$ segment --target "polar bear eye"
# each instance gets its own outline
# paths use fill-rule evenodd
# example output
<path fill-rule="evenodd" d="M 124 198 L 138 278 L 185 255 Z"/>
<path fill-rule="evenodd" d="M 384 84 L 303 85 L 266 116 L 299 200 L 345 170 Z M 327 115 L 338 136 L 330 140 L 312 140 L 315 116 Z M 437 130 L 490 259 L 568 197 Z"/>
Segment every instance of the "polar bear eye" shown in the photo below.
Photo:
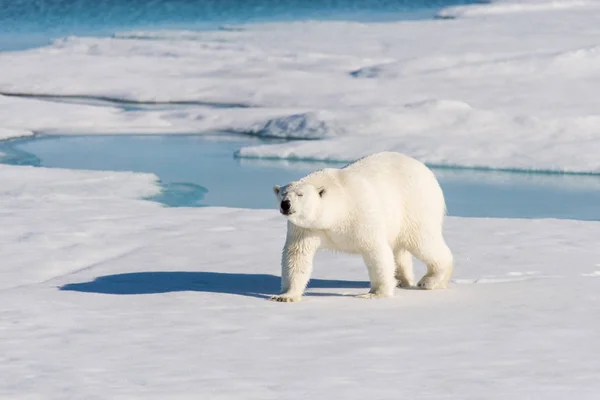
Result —
<path fill-rule="evenodd" d="M 325 189 L 323 188 L 322 187 L 319 191 L 319 196 L 322 197 L 325 192 Z"/>
<path fill-rule="evenodd" d="M 301 193 L 297 193 L 298 198 L 299 197 L 303 197 L 303 194 Z"/>

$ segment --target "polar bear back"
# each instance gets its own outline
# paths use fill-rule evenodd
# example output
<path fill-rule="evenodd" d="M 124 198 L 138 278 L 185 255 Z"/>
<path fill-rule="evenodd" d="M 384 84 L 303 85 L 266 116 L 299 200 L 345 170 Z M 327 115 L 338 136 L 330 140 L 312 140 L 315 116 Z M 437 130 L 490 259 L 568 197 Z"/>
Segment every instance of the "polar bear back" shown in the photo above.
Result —
<path fill-rule="evenodd" d="M 358 234 L 369 236 L 385 231 L 390 246 L 401 240 L 410 240 L 436 233 L 441 229 L 446 211 L 444 195 L 433 172 L 422 163 L 404 154 L 392 152 L 381 152 L 358 160 L 341 169 L 329 169 L 315 174 L 312 178 L 308 175 L 308 180 L 317 180 L 321 186 L 333 185 L 341 189 L 334 202 L 340 221 L 346 231 L 341 234 Z M 335 235 L 336 227 L 332 225 L 331 234 Z"/>

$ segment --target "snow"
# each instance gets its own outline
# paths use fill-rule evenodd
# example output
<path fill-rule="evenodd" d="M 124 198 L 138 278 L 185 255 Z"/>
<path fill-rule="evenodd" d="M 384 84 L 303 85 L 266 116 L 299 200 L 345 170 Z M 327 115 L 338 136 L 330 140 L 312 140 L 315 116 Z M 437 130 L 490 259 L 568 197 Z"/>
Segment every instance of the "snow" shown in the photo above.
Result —
<path fill-rule="evenodd" d="M 295 110 L 290 108 L 274 109 L 242 109 L 216 108 L 212 105 L 198 104 L 182 104 L 162 103 L 134 104 L 91 97 L 78 97 L 44 96 L 37 98 L 19 95 L 0 96 L 0 140 L 17 137 L 30 136 L 35 133 L 42 134 L 189 134 L 197 133 L 206 134 L 227 130 L 267 136 L 271 134 L 267 131 L 259 132 L 269 120 L 289 118 Z M 315 119 L 315 128 L 320 122 Z"/>
<path fill-rule="evenodd" d="M 600 223 L 563 220 L 448 218 L 444 231 L 457 260 L 453 284 L 445 291 L 398 290 L 394 299 L 366 301 L 353 296 L 368 290 L 367 271 L 359 257 L 321 252 L 306 299 L 296 304 L 271 303 L 265 299 L 278 291 L 280 253 L 285 237 L 285 221 L 276 211 L 223 208 L 167 208 L 147 199 L 161 192 L 159 178 L 152 174 L 68 170 L 0 165 L 0 390 L 0 399 L 218 399 L 399 399 L 596 399 L 600 388 L 599 295 L 600 273 Z M 600 78 L 600 14 L 593 12 L 597 1 L 509 1 L 440 10 L 443 20 L 388 23 L 308 22 L 255 25 L 213 32 L 124 32 L 112 38 L 66 38 L 44 48 L 0 54 L 0 93 L 0 118 L 0 140 L 42 133 L 211 133 L 230 130 L 261 136 L 307 139 L 240 149 L 239 157 L 348 160 L 379 150 L 402 150 L 432 164 L 600 173 L 600 100 L 596 94 Z"/>
<path fill-rule="evenodd" d="M 314 280 L 304 301 L 293 305 L 269 302 L 265 297 L 278 291 L 280 253 L 285 233 L 285 220 L 274 210 L 249 210 L 218 208 L 168 208 L 136 198 L 156 194 L 158 187 L 154 175 L 2 166 L 0 170 L 0 244 L 0 397 L 14 399 L 38 398 L 253 399 L 299 398 L 394 399 L 407 395 L 418 399 L 595 398 L 600 388 L 597 372 L 600 368 L 597 315 L 600 309 L 598 284 L 600 223 L 559 220 L 447 219 L 446 236 L 456 256 L 456 272 L 450 289 L 443 291 L 398 290 L 394 299 L 367 301 L 352 296 L 367 290 L 367 271 L 359 257 L 325 253 L 317 256 Z"/>
<path fill-rule="evenodd" d="M 481 16 L 499 14 L 536 12 L 543 11 L 562 11 L 566 9 L 577 8 L 597 8 L 598 4 L 597 0 L 494 0 L 492 2 L 479 5 L 458 6 L 446 7 L 438 12 L 437 16 L 441 18 L 462 18 L 474 16 Z"/>
<path fill-rule="evenodd" d="M 33 132 L 25 130 L 14 129 L 4 128 L 0 127 L 0 140 L 4 140 L 14 138 L 25 137 L 33 135 Z"/>
<path fill-rule="evenodd" d="M 31 135 L 35 132 L 42 133 L 57 131 L 67 133 L 71 132 L 98 133 L 159 133 L 166 129 L 171 129 L 171 124 L 167 121 L 163 121 L 150 114 L 134 113 L 125 113 L 120 108 L 81 104 L 72 104 L 67 102 L 47 101 L 36 99 L 4 96 L 0 96 L 0 139 Z"/>
<path fill-rule="evenodd" d="M 103 238 L 100 242 L 97 237 L 91 237 L 86 228 L 105 222 L 103 209 L 113 209 L 110 218 L 119 218 L 118 209 L 130 210 L 139 207 L 137 198 L 151 196 L 159 193 L 158 178 L 151 174 L 138 174 L 119 172 L 100 172 L 51 169 L 0 165 L 0 210 L 1 226 L 5 227 L 0 234 L 2 267 L 0 283 L 0 290 L 36 282 L 41 279 L 49 279 L 83 263 L 93 263 L 97 260 L 101 260 L 115 250 L 105 248 L 107 243 L 113 243 L 118 247 L 121 239 L 118 234 L 111 240 L 109 231 L 100 232 Z M 120 231 L 124 232 L 128 229 L 121 226 Z"/>
<path fill-rule="evenodd" d="M 46 104 L 30 98 L 10 98 L 14 108 L 31 111 L 7 112 L 9 119 L 2 119 L 1 128 L 48 133 L 157 133 L 202 133 L 220 131 L 238 131 L 256 135 L 319 140 L 243 148 L 239 157 L 290 158 L 346 161 L 382 149 L 405 151 L 428 163 L 470 167 L 600 173 L 600 138 L 600 100 L 596 94 L 600 79 L 600 17 L 598 1 L 511 0 L 443 9 L 439 15 L 454 19 L 367 23 L 331 21 L 260 24 L 215 31 L 176 31 L 120 32 L 109 38 L 67 37 L 42 48 L 0 54 L 0 93 L 9 94 L 68 96 L 71 100 L 102 101 L 103 105 Z M 144 109 L 126 110 L 126 101 Z M 0 97 L 4 105 L 9 97 Z"/>

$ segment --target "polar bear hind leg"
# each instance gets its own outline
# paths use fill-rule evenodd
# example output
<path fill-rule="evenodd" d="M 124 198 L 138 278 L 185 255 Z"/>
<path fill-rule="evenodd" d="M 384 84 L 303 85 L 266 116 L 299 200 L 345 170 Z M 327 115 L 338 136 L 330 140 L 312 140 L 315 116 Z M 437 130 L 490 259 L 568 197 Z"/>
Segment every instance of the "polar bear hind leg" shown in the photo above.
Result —
<path fill-rule="evenodd" d="M 426 290 L 443 289 L 447 288 L 449 282 L 453 272 L 453 256 L 441 233 L 438 235 L 427 237 L 427 240 L 421 241 L 421 245 L 411 252 L 427 266 L 427 273 L 417 282 L 417 287 Z"/>
<path fill-rule="evenodd" d="M 387 297 L 393 297 L 396 285 L 395 272 L 395 265 L 394 254 L 391 248 L 386 244 L 383 244 L 362 255 L 367 268 L 371 284 L 370 292 L 357 296 L 360 298 L 369 299 Z M 384 243 L 384 241 L 379 242 Z"/>
<path fill-rule="evenodd" d="M 414 284 L 413 262 L 411 253 L 403 247 L 398 247 L 395 251 L 395 265 L 396 263 L 395 275 L 397 282 L 397 286 L 404 288 L 413 286 Z"/>

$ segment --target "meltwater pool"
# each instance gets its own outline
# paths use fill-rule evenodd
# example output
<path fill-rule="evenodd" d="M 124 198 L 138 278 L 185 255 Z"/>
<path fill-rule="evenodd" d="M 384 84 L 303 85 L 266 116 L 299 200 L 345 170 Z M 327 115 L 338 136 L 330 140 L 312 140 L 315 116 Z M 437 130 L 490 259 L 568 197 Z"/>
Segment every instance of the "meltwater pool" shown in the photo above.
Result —
<path fill-rule="evenodd" d="M 164 188 L 163 194 L 151 199 L 172 207 L 190 207 L 219 206 L 249 208 L 276 208 L 271 188 L 275 184 L 284 184 L 323 166 L 341 166 L 345 164 L 237 159 L 233 154 L 240 147 L 261 141 L 253 137 L 220 134 L 213 136 L 200 135 L 104 136 L 50 136 L 0 142 L 0 162 L 5 163 L 59 168 L 148 172 L 158 175 Z M 434 169 L 444 190 L 450 215 L 471 217 L 534 218 L 561 218 L 585 220 L 600 220 L 600 176 L 569 175 L 444 169 Z"/>

